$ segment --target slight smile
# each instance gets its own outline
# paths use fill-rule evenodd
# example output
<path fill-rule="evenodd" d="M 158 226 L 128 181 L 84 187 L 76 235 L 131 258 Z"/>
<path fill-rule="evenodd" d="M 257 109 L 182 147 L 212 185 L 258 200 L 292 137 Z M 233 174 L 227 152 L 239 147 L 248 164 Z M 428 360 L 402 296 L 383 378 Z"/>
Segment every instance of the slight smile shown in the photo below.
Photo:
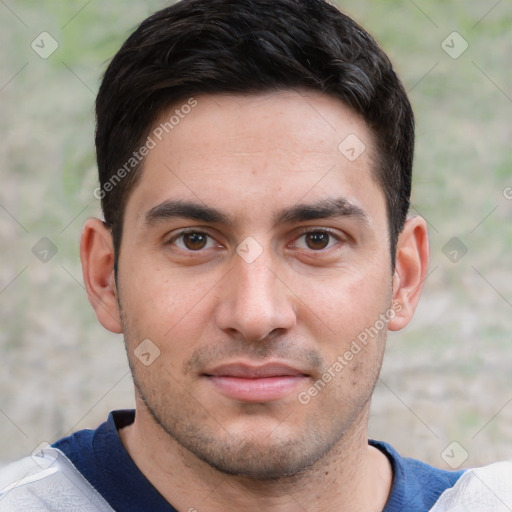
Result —
<path fill-rule="evenodd" d="M 308 380 L 310 376 L 300 370 L 284 364 L 276 363 L 269 363 L 262 366 L 254 366 L 241 363 L 233 363 L 219 366 L 202 374 L 215 388 L 219 392 L 226 397 L 243 402 L 259 403 L 279 400 L 294 391 Z"/>

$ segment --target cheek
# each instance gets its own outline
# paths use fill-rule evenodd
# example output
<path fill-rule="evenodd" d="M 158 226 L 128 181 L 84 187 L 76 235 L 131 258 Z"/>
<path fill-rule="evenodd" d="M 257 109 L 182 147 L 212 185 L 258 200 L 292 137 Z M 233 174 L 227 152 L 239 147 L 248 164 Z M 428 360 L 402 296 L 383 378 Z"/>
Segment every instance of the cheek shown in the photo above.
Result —
<path fill-rule="evenodd" d="M 146 263 L 140 257 L 139 264 L 126 264 L 119 272 L 120 294 L 126 343 L 134 344 L 139 339 L 149 338 L 157 344 L 162 352 L 179 350 L 184 341 L 189 348 L 198 337 L 206 320 L 212 317 L 209 313 L 212 292 L 218 280 L 211 276 L 195 276 L 187 269 L 179 269 Z"/>
<path fill-rule="evenodd" d="M 316 316 L 317 320 L 322 323 L 333 339 L 348 341 L 356 337 L 362 330 L 373 325 L 380 316 L 390 307 L 392 294 L 390 272 L 379 267 L 370 267 L 366 269 L 346 268 L 321 281 L 311 279 L 306 287 L 301 287 L 300 298 L 304 297 L 304 316 Z"/>

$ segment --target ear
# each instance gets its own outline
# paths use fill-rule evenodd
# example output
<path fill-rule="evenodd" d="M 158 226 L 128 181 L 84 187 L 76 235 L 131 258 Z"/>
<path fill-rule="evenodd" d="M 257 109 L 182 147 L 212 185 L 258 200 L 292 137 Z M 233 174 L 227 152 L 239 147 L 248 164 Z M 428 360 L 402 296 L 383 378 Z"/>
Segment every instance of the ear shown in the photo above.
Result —
<path fill-rule="evenodd" d="M 427 226 L 425 221 L 422 217 L 416 216 L 407 220 L 397 242 L 395 271 L 393 277 L 393 300 L 395 315 L 388 323 L 388 328 L 394 332 L 405 327 L 411 320 L 418 303 L 427 273 L 429 261 L 429 247 Z"/>
<path fill-rule="evenodd" d="M 115 333 L 122 332 L 117 300 L 117 293 L 114 275 L 114 251 L 111 233 L 100 219 L 88 219 L 83 228 L 81 238 L 80 253 L 83 277 L 88 297 L 98 320 L 104 328 Z"/>

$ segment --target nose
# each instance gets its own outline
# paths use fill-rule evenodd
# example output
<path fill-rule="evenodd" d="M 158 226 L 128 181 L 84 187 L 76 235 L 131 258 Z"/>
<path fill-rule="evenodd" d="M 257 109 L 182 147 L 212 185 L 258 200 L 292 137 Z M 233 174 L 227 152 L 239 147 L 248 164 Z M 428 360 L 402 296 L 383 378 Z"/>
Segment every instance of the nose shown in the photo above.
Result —
<path fill-rule="evenodd" d="M 256 260 L 249 262 L 235 254 L 233 267 L 222 284 L 220 299 L 216 311 L 216 321 L 218 327 L 232 335 L 237 335 L 250 342 L 262 341 L 271 335 L 278 333 L 283 334 L 296 323 L 296 315 L 293 298 L 293 294 L 280 277 L 278 270 L 272 268 L 272 262 L 266 250 Z"/>

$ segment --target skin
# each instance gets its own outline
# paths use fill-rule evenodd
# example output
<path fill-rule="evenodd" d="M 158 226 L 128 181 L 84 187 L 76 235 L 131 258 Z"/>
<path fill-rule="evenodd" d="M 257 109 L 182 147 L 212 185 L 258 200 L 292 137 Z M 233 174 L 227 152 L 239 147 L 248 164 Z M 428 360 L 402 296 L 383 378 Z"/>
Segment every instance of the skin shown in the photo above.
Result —
<path fill-rule="evenodd" d="M 122 442 L 142 472 L 171 504 L 179 510 L 374 511 L 383 510 L 392 484 L 392 472 L 386 456 L 366 443 L 370 400 L 382 363 L 387 329 L 398 330 L 408 324 L 417 305 L 428 266 L 428 240 L 426 222 L 420 217 L 409 218 L 398 240 L 394 272 L 391 267 L 385 199 L 373 175 L 373 138 L 363 119 L 337 99 L 314 92 L 284 91 L 252 96 L 197 96 L 198 105 L 146 157 L 143 175 L 127 199 L 116 287 L 113 271 L 114 255 L 111 234 L 97 218 L 88 220 L 82 233 L 81 254 L 86 289 L 101 325 L 112 332 L 123 333 L 136 388 L 136 420 L 120 432 Z M 266 399 L 236 399 L 222 392 L 210 375 L 220 365 L 235 363 L 256 366 L 270 363 L 288 364 L 300 373 L 286 393 Z M 331 368 L 359 335 L 395 305 L 394 317 L 338 372 Z M 162 206 L 167 200 L 220 210 L 225 218 L 206 220 L 166 214 Z M 297 206 L 326 204 L 329 200 L 352 208 L 310 220 L 296 215 Z M 349 134 L 356 134 L 367 148 L 355 161 L 349 161 L 337 147 Z M 147 338 L 159 349 L 161 355 L 146 367 L 133 352 Z M 330 370 L 332 379 L 304 405 L 298 398 Z M 236 248 L 256 257 L 250 264 Z M 182 229 L 190 229 L 197 234 L 182 237 Z"/>

